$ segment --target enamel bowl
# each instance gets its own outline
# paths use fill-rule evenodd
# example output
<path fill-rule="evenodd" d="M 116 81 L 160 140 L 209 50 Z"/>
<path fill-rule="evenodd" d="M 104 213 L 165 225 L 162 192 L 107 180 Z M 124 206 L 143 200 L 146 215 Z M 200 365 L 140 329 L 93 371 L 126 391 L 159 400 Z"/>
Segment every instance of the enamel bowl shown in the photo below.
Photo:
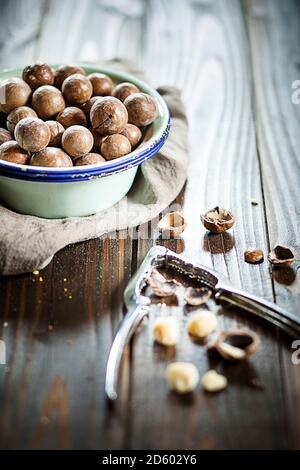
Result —
<path fill-rule="evenodd" d="M 47 218 L 63 218 L 77 216 L 86 216 L 111 207 L 125 196 L 131 187 L 140 164 L 155 156 L 164 143 L 169 133 L 170 121 L 169 113 L 166 103 L 156 90 L 140 80 L 129 74 L 90 66 L 83 66 L 87 73 L 101 72 L 110 76 L 115 84 L 125 81 L 133 82 L 143 92 L 150 94 L 156 101 L 158 109 L 158 115 L 154 123 L 149 126 L 139 147 L 129 154 L 118 159 L 95 165 L 67 168 L 49 168 L 15 164 L 0 160 L 0 202 L 21 213 Z M 15 76 L 22 76 L 22 69 L 11 69 L 0 72 L 0 80 Z"/>

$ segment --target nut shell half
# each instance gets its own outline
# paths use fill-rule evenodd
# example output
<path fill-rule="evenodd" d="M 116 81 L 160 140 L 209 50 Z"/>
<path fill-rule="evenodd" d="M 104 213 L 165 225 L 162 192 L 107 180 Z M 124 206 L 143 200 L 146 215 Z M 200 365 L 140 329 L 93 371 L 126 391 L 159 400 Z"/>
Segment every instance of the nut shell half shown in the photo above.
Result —
<path fill-rule="evenodd" d="M 210 231 L 214 233 L 221 233 L 228 230 L 234 226 L 235 220 L 231 212 L 221 207 L 217 206 L 212 209 L 201 215 L 201 220 L 205 228 Z"/>
<path fill-rule="evenodd" d="M 167 213 L 159 222 L 157 227 L 160 232 L 171 238 L 174 238 L 178 236 L 184 231 L 186 227 L 186 223 L 185 219 L 181 213 L 177 211 Z"/>
<path fill-rule="evenodd" d="M 277 267 L 284 267 L 288 266 L 294 262 L 294 255 L 290 248 L 283 246 L 278 245 L 268 254 L 268 258 L 269 262 Z"/>
<path fill-rule="evenodd" d="M 244 252 L 244 261 L 250 264 L 258 264 L 263 262 L 264 258 L 264 254 L 262 250 L 257 248 L 253 249 L 249 249 Z"/>
<path fill-rule="evenodd" d="M 187 287 L 185 291 L 184 298 L 187 304 L 193 306 L 199 306 L 207 302 L 211 296 L 213 292 L 209 289 L 205 287 Z"/>
<path fill-rule="evenodd" d="M 260 340 L 258 335 L 254 332 L 250 330 L 246 329 L 232 329 L 230 330 L 224 331 L 219 334 L 214 345 L 219 354 L 223 357 L 228 360 L 242 360 L 248 358 L 252 355 L 257 351 L 260 344 Z"/>

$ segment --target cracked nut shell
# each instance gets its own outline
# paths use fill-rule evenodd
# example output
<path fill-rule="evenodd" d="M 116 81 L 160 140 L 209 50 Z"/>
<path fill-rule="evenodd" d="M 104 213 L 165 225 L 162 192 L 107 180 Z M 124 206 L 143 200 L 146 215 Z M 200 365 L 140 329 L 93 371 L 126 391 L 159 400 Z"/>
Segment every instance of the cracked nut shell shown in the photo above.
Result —
<path fill-rule="evenodd" d="M 124 136 L 120 134 L 113 134 L 115 135 L 110 135 L 104 138 L 101 147 L 101 153 L 106 160 L 112 160 L 126 155 L 131 152 L 131 146 L 129 140 Z"/>
<path fill-rule="evenodd" d="M 15 139 L 14 138 L 10 131 L 6 130 L 8 129 L 0 128 L 0 145 L 1 145 L 5 142 L 11 141 Z"/>
<path fill-rule="evenodd" d="M 184 394 L 192 392 L 197 386 L 199 382 L 199 373 L 197 369 L 194 364 L 187 362 L 175 362 L 170 364 L 169 364 L 166 370 L 166 379 L 168 384 L 171 389 L 180 394 Z"/>
<path fill-rule="evenodd" d="M 30 158 L 28 152 L 21 148 L 16 141 L 12 140 L 10 141 L 4 142 L 0 147 L 0 160 L 4 160 L 12 163 L 23 164 L 28 164 Z"/>
<path fill-rule="evenodd" d="M 48 147 L 38 152 L 33 154 L 30 161 L 30 165 L 36 166 L 51 167 L 73 167 L 72 159 L 62 150 L 58 148 Z"/>
<path fill-rule="evenodd" d="M 130 95 L 135 93 L 139 93 L 140 91 L 138 87 L 132 83 L 128 82 L 122 82 L 115 86 L 112 92 L 112 95 L 121 101 L 124 102 L 126 98 Z"/>
<path fill-rule="evenodd" d="M 196 313 L 191 316 L 188 321 L 187 327 L 188 333 L 192 336 L 196 338 L 202 339 L 206 337 L 214 331 L 217 327 L 218 322 L 216 316 L 211 312 L 207 310 L 203 310 Z"/>
<path fill-rule="evenodd" d="M 185 219 L 181 213 L 177 211 L 176 211 L 165 214 L 162 218 L 158 223 L 158 229 L 160 232 L 165 234 L 171 238 L 174 238 L 178 236 L 184 231 L 186 227 L 186 223 Z"/>
<path fill-rule="evenodd" d="M 97 153 L 92 152 L 85 155 L 76 159 L 75 162 L 75 166 L 90 165 L 98 164 L 102 163 L 106 161 L 103 157 L 103 156 Z"/>
<path fill-rule="evenodd" d="M 128 123 L 125 127 L 121 133 L 123 135 L 128 139 L 131 145 L 132 149 L 136 148 L 140 142 L 142 138 L 142 133 L 140 129 L 136 126 Z"/>
<path fill-rule="evenodd" d="M 77 126 L 72 126 L 66 129 L 62 137 L 62 146 L 65 151 L 70 155 L 75 158 L 80 157 L 89 153 L 94 145 L 94 141 L 93 136 L 90 131 L 86 128 L 81 126 L 75 125 Z"/>
<path fill-rule="evenodd" d="M 93 92 L 93 88 L 91 82 L 87 77 L 77 73 L 78 74 L 70 75 L 63 83 L 62 88 L 62 92 L 67 102 L 72 105 L 81 105 L 87 102 L 91 97 Z"/>
<path fill-rule="evenodd" d="M 93 128 L 102 135 L 119 134 L 124 128 L 128 121 L 128 114 L 126 109 L 124 105 L 121 101 L 114 97 L 103 97 L 103 98 L 95 102 L 91 109 L 90 116 L 91 123 Z"/>
<path fill-rule="evenodd" d="M 264 260 L 264 254 L 262 250 L 260 249 L 254 248 L 256 249 L 249 249 L 244 252 L 244 259 L 247 263 L 254 264 L 258 264 L 263 262 Z"/>
<path fill-rule="evenodd" d="M 60 66 L 56 69 L 54 79 L 54 83 L 57 88 L 61 89 L 62 86 L 65 79 L 72 75 L 77 74 L 86 75 L 86 73 L 83 68 L 80 67 L 75 65 L 65 65 L 65 64 Z"/>
<path fill-rule="evenodd" d="M 187 304 L 191 306 L 199 306 L 207 302 L 211 296 L 213 292 L 209 289 L 205 287 L 187 287 L 185 291 L 184 298 Z"/>
<path fill-rule="evenodd" d="M 113 83 L 110 77 L 102 73 L 101 73 L 96 72 L 89 75 L 88 76 L 93 88 L 93 96 L 104 96 L 111 95 L 112 90 L 113 86 Z"/>
<path fill-rule="evenodd" d="M 69 106 L 71 107 L 67 107 L 62 111 L 60 112 L 56 118 L 57 121 L 66 129 L 74 125 L 78 125 L 82 126 L 87 127 L 87 119 L 85 114 L 84 111 L 79 108 L 74 106 Z"/>
<path fill-rule="evenodd" d="M 57 116 L 65 107 L 65 102 L 62 93 L 58 89 L 54 87 L 49 85 L 45 85 L 36 89 L 32 96 L 32 104 L 33 108 L 41 119 L 46 120 L 51 120 Z"/>
<path fill-rule="evenodd" d="M 14 77 L 3 81 L 4 82 L 0 82 L 0 111 L 9 114 L 12 110 L 21 106 L 25 106 L 28 102 L 31 96 L 32 91 L 28 84 L 23 80 L 19 78 Z"/>
<path fill-rule="evenodd" d="M 46 123 L 40 119 L 36 118 L 29 117 L 25 118 L 18 122 L 15 129 L 15 138 L 19 145 L 25 150 L 31 153 L 33 152 L 37 152 L 45 148 L 49 143 L 51 135 L 50 130 Z"/>
<path fill-rule="evenodd" d="M 33 117 L 37 118 L 38 117 L 35 111 L 31 108 L 27 106 L 21 106 L 11 111 L 7 117 L 7 128 L 13 133 L 18 122 L 23 119 L 29 117 Z"/>
<path fill-rule="evenodd" d="M 125 99 L 124 104 L 126 107 L 128 114 L 128 122 L 137 126 L 137 127 L 141 127 L 150 125 L 155 119 L 157 114 L 157 108 L 155 100 L 149 95 L 145 93 L 136 93 L 130 95 Z"/>
<path fill-rule="evenodd" d="M 65 130 L 63 126 L 58 122 L 56 121 L 51 120 L 44 123 L 49 127 L 50 133 L 50 140 L 48 145 L 51 147 L 61 147 L 62 136 Z"/>
<path fill-rule="evenodd" d="M 54 85 L 54 70 L 48 64 L 39 62 L 33 65 L 28 66 L 24 68 L 22 77 L 24 81 L 28 84 L 33 91 L 39 87 L 45 85 Z"/>
<path fill-rule="evenodd" d="M 201 215 L 201 220 L 205 228 L 210 231 L 214 233 L 221 233 L 231 228 L 235 224 L 235 220 L 231 212 L 221 207 L 217 206 L 212 209 Z"/>
<path fill-rule="evenodd" d="M 260 342 L 258 335 L 254 332 L 248 329 L 233 329 L 221 332 L 220 332 L 215 342 L 214 346 L 221 356 L 228 360 L 242 360 L 248 358 L 256 352 L 259 346 Z"/>
<path fill-rule="evenodd" d="M 284 267 L 288 266 L 293 263 L 295 258 L 293 252 L 287 247 L 278 245 L 268 254 L 268 258 L 269 262 L 277 267 Z"/>
<path fill-rule="evenodd" d="M 153 326 L 153 335 L 156 342 L 161 345 L 168 346 L 174 346 L 178 343 L 180 334 L 179 324 L 176 318 L 169 316 L 161 316 L 156 319 Z"/>

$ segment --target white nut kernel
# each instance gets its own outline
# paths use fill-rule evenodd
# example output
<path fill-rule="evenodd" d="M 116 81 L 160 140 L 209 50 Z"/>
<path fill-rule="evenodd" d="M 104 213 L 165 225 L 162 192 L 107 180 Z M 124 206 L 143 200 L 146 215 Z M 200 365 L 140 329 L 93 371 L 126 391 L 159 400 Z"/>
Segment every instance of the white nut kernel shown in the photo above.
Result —
<path fill-rule="evenodd" d="M 199 381 L 199 374 L 197 369 L 192 363 L 182 362 L 174 362 L 167 367 L 166 372 L 166 378 L 170 388 L 178 393 L 183 394 L 193 391 L 196 387 Z"/>
<path fill-rule="evenodd" d="M 221 374 L 219 374 L 214 370 L 209 370 L 209 371 L 205 373 L 202 379 L 202 385 L 204 389 L 205 390 L 209 392 L 217 392 L 222 390 L 226 388 L 228 383 L 227 378 Z"/>
<path fill-rule="evenodd" d="M 162 345 L 167 346 L 173 346 L 177 344 L 179 340 L 180 333 L 178 321 L 174 317 L 168 316 L 163 317 L 158 317 L 155 322 L 153 328 L 153 334 L 156 342 Z"/>
<path fill-rule="evenodd" d="M 187 327 L 189 334 L 197 338 L 203 338 L 207 336 L 215 330 L 217 326 L 217 319 L 215 315 L 209 311 L 202 311 L 195 314 L 189 319 Z"/>

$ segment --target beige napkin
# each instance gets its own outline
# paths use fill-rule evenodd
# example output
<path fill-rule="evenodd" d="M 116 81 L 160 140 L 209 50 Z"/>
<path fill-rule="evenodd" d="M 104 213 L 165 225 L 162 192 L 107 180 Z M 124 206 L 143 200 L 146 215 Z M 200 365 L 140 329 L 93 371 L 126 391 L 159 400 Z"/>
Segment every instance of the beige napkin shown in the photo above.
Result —
<path fill-rule="evenodd" d="M 28 272 L 45 267 L 51 260 L 54 254 L 69 244 L 99 237 L 105 233 L 136 226 L 144 223 L 154 218 L 174 200 L 184 184 L 186 178 L 187 162 L 187 121 L 183 104 L 180 98 L 180 93 L 176 88 L 166 86 L 158 89 L 159 93 L 163 96 L 169 108 L 171 115 L 171 129 L 169 137 L 161 150 L 156 156 L 142 164 L 138 172 L 133 185 L 128 195 L 112 208 L 87 217 L 80 217 L 50 220 L 18 214 L 0 205 L 0 273 L 6 275 Z M 125 70 L 135 75 L 144 78 L 140 71 L 130 63 L 116 60 L 101 65 L 120 70 Z"/>

